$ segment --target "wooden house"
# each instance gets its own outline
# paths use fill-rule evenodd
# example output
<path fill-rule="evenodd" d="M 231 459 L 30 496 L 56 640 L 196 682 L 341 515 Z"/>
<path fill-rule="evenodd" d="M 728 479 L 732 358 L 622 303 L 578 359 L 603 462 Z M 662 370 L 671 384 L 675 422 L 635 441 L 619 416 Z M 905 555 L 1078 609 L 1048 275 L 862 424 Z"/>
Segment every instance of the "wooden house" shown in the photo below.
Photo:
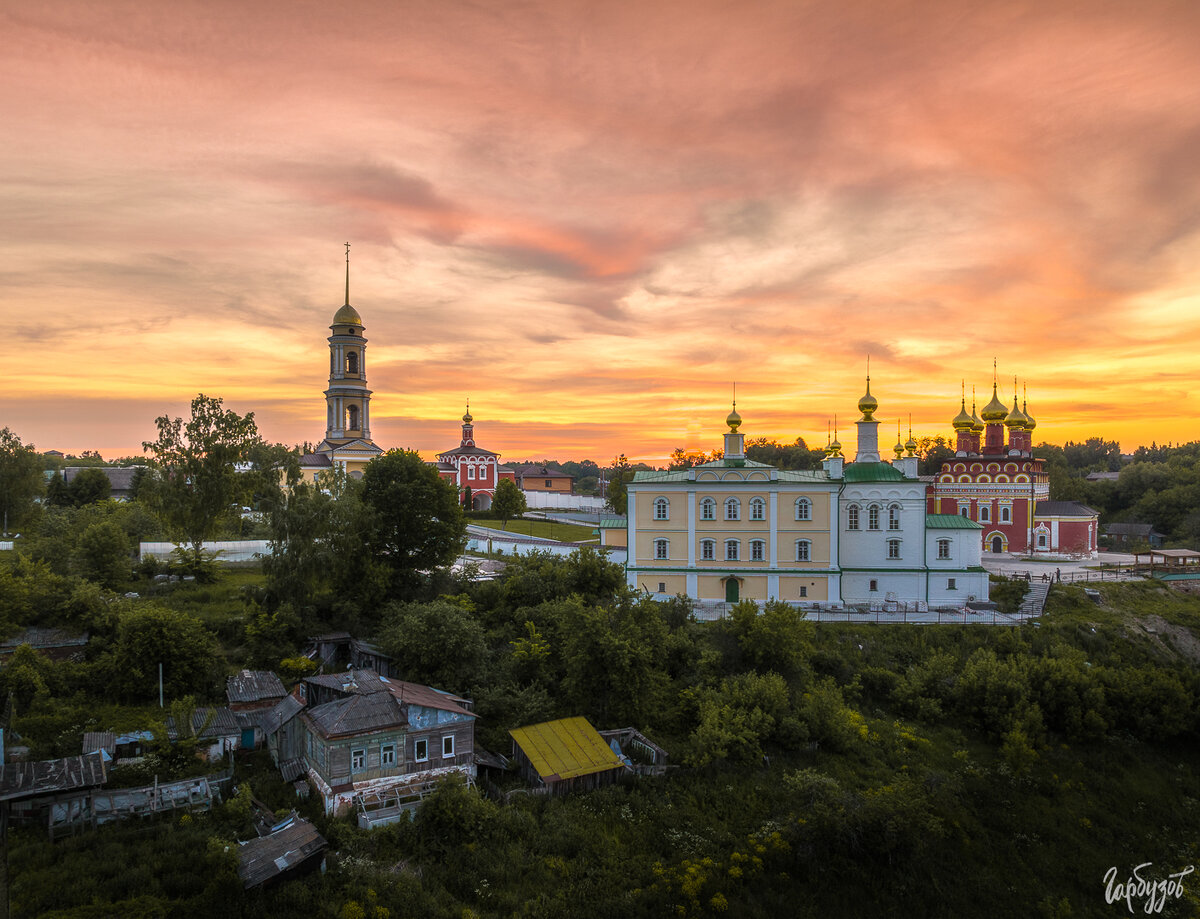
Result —
<path fill-rule="evenodd" d="M 513 758 L 522 776 L 532 784 L 553 793 L 590 789 L 613 783 L 625 770 L 625 765 L 617 754 L 584 717 L 577 716 L 519 728 L 509 732 L 514 741 Z"/>

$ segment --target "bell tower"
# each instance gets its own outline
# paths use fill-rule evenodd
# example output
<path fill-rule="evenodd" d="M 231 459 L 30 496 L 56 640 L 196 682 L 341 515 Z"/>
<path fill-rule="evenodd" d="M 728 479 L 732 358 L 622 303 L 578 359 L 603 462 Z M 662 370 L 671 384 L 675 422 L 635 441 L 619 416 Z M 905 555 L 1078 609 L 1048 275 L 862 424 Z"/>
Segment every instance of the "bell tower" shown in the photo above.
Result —
<path fill-rule="evenodd" d="M 349 303 L 349 242 L 346 246 L 346 271 L 345 304 L 336 312 L 330 327 L 332 333 L 328 339 L 330 351 L 330 367 L 329 384 L 325 393 L 327 408 L 327 424 L 325 440 L 331 444 L 345 443 L 355 439 L 371 443 L 370 424 L 370 391 L 366 384 L 365 354 L 367 341 L 363 334 L 364 327 L 360 315 Z"/>

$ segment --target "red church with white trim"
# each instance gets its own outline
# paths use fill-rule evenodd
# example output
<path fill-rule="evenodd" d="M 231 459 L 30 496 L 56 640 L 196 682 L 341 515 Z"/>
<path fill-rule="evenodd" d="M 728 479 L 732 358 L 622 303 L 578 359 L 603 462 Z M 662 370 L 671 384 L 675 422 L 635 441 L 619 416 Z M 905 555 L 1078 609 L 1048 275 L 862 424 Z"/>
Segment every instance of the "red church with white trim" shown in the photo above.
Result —
<path fill-rule="evenodd" d="M 1028 554 L 1053 558 L 1074 557 L 1097 557 L 1098 512 L 1077 502 L 1049 500 L 1049 478 L 1044 469 L 1044 461 L 1032 455 L 1032 434 L 1037 422 L 1017 402 L 1014 380 L 1014 404 L 1011 410 L 999 399 L 994 381 L 992 398 L 979 415 L 966 413 L 964 392 L 960 413 L 951 421 L 956 433 L 956 456 L 946 461 L 926 493 L 929 514 L 959 514 L 982 525 L 983 551 L 998 554 Z"/>
<path fill-rule="evenodd" d="M 470 491 L 470 508 L 474 510 L 488 510 L 491 506 L 497 484 L 505 478 L 515 483 L 515 476 L 512 470 L 499 464 L 499 454 L 480 448 L 475 444 L 473 422 L 468 403 L 466 412 L 462 418 L 462 440 L 457 448 L 437 454 L 437 466 L 439 474 L 443 479 L 453 482 L 459 489 L 460 496 L 465 502 L 468 488 Z"/>

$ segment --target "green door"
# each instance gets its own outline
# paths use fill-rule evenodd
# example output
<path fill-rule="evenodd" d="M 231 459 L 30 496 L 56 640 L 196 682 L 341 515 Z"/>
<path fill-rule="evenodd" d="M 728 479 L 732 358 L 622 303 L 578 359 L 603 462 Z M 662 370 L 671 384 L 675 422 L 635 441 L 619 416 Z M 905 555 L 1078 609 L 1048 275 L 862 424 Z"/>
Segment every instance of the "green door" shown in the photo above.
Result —
<path fill-rule="evenodd" d="M 737 578 L 730 577 L 726 581 L 725 597 L 726 601 L 736 603 L 739 599 L 739 587 Z"/>

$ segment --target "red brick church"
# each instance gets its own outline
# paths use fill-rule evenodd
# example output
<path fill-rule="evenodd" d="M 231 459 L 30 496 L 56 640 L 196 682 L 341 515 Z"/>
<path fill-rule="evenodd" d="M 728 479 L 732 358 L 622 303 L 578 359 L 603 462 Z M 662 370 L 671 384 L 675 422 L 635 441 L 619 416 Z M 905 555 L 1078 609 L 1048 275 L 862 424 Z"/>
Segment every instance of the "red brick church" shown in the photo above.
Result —
<path fill-rule="evenodd" d="M 1014 379 L 1014 401 L 1011 411 L 999 398 L 994 380 L 992 399 L 977 416 L 973 402 L 971 414 L 966 412 L 964 391 L 960 413 L 951 421 L 956 434 L 956 456 L 946 461 L 928 489 L 928 512 L 935 514 L 959 514 L 981 524 L 984 552 L 1038 555 L 1049 557 L 1095 557 L 1097 553 L 1098 512 L 1077 502 L 1049 500 L 1049 479 L 1042 459 L 1032 456 L 1032 433 L 1037 424 L 1026 408 L 1019 406 Z"/>
<path fill-rule="evenodd" d="M 466 412 L 462 418 L 462 436 L 460 445 L 454 449 L 437 454 L 437 466 L 439 474 L 443 479 L 453 482 L 459 489 L 460 496 L 465 502 L 468 488 L 470 491 L 470 508 L 476 510 L 488 510 L 491 506 L 497 484 L 505 478 L 515 483 L 515 476 L 512 470 L 499 464 L 499 454 L 478 447 L 475 442 L 473 420 L 468 403 Z"/>

